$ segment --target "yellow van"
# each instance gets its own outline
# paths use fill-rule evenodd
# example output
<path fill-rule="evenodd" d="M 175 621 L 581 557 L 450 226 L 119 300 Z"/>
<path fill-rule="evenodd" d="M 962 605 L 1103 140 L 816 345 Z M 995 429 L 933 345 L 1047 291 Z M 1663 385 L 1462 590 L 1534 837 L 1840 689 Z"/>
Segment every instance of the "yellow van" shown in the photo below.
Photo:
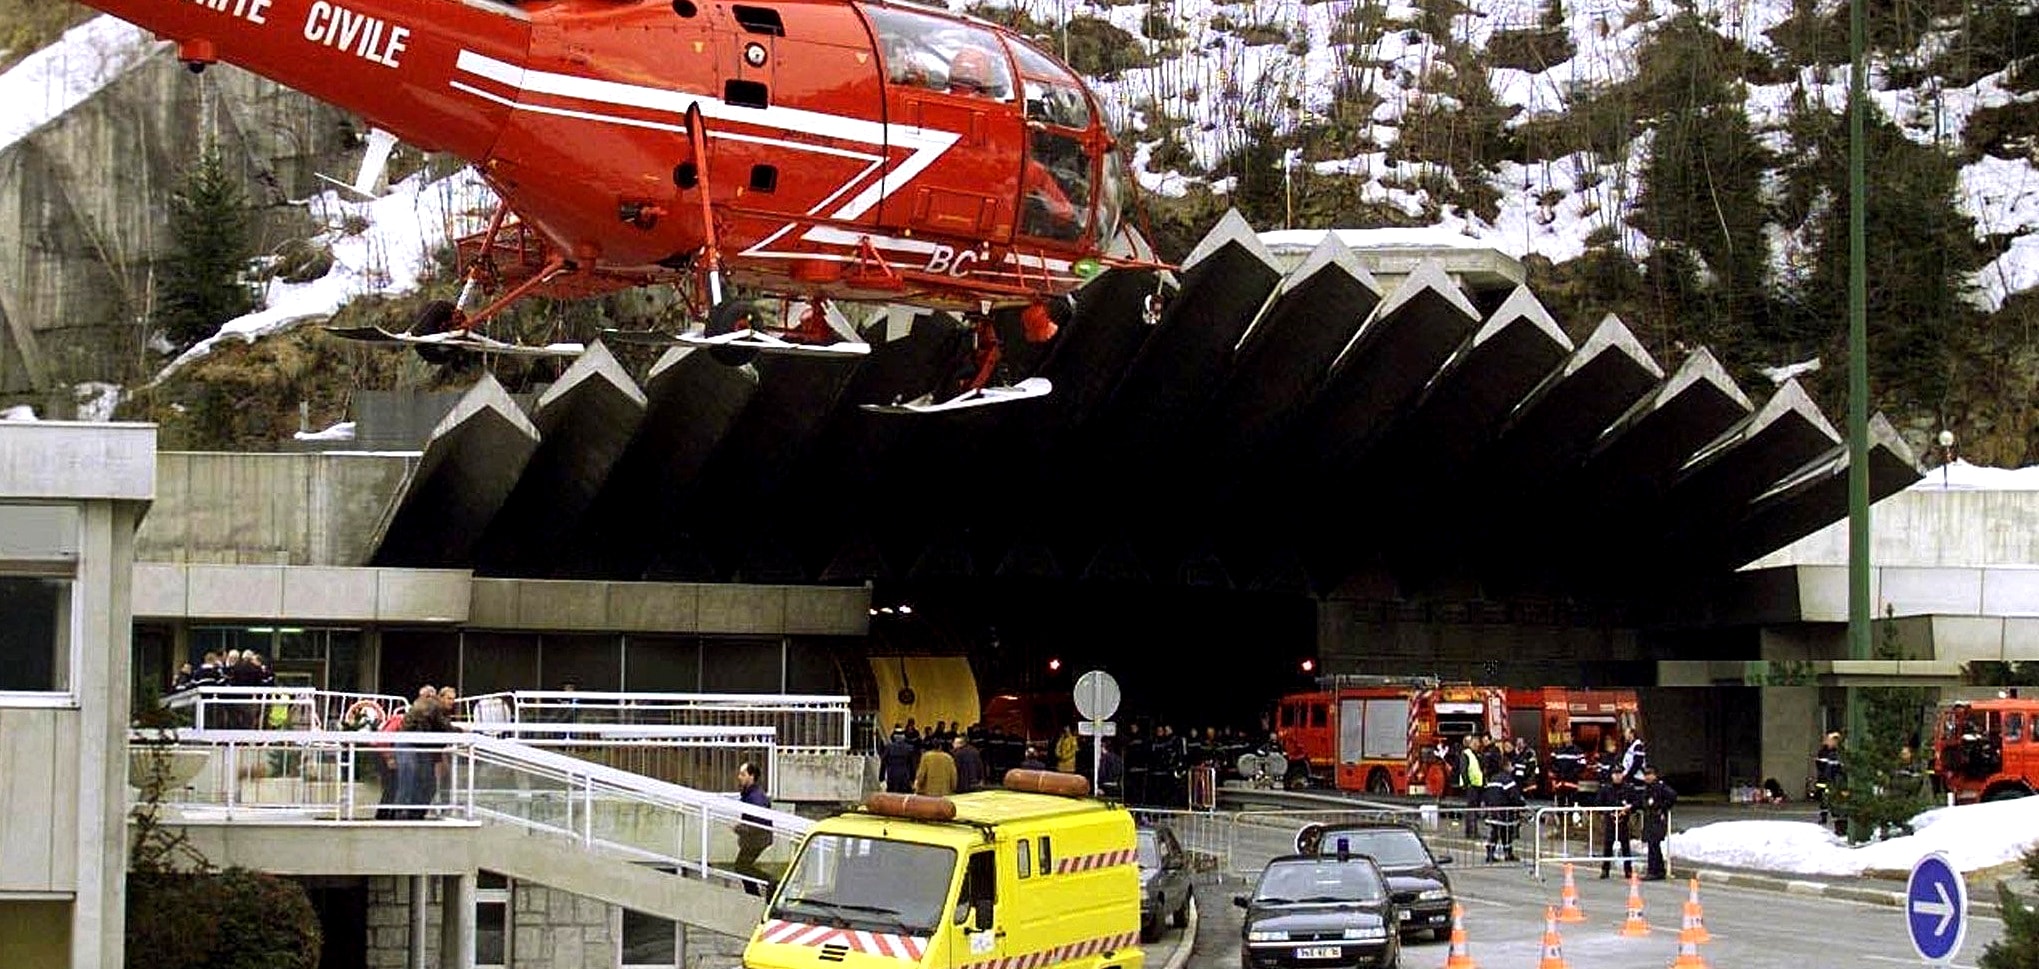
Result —
<path fill-rule="evenodd" d="M 1090 798 L 1087 778 L 1044 771 L 1011 771 L 1005 788 L 946 797 L 880 794 L 857 809 L 820 822 L 806 835 L 743 954 L 744 969 L 898 969 L 902 964 L 937 969 L 1144 969 L 1144 956 L 1139 946 L 1140 893 L 1134 820 L 1124 808 Z"/>

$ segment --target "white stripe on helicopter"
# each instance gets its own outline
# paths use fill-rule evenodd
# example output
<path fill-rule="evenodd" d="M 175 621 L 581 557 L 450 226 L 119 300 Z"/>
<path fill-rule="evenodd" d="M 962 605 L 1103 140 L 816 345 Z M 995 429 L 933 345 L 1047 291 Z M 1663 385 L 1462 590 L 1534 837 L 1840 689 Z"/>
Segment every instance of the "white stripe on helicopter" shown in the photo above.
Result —
<path fill-rule="evenodd" d="M 912 153 L 827 217 L 839 220 L 856 220 L 929 167 L 960 139 L 960 134 L 917 126 L 898 125 L 782 106 L 734 107 L 719 99 L 678 91 L 534 70 L 463 49 L 456 60 L 456 69 L 499 83 L 521 93 L 537 93 L 617 106 L 641 108 L 684 116 L 690 106 L 698 105 L 703 117 L 872 145 L 882 150 L 889 144 L 909 149 Z M 886 160 L 880 155 L 802 142 L 715 130 L 711 136 L 858 159 L 871 162 L 808 212 L 813 215 L 868 178 Z M 455 80 L 451 87 L 519 110 L 682 133 L 685 126 L 514 101 Z M 744 251 L 743 255 L 776 258 L 819 258 L 848 262 L 855 256 L 824 256 L 809 252 L 772 251 L 766 248 L 799 225 L 790 222 Z M 827 226 L 813 226 L 800 236 L 804 241 L 854 248 L 864 236 Z M 870 235 L 871 244 L 879 248 L 929 256 L 937 250 L 934 242 Z M 1070 261 L 1013 253 L 1011 258 L 1022 265 L 1058 271 L 1069 270 Z"/>

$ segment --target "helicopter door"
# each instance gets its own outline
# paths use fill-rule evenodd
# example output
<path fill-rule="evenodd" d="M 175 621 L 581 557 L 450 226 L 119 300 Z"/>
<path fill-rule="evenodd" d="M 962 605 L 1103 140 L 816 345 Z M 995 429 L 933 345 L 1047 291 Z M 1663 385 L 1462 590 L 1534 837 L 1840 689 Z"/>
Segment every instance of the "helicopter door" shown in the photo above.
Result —
<path fill-rule="evenodd" d="M 991 241 L 1004 241 L 1011 233 L 1023 140 L 1012 70 L 1004 45 L 995 33 L 980 26 L 891 7 L 868 6 L 861 8 L 870 21 L 886 77 L 888 122 L 927 130 L 937 140 L 955 139 L 949 146 L 891 146 L 896 187 L 883 203 L 882 224 Z"/>
<path fill-rule="evenodd" d="M 1091 229 L 1098 157 L 1088 146 L 1094 120 L 1089 101 L 1080 82 L 1056 61 L 1025 43 L 1012 44 L 1021 72 L 1025 103 L 1024 112 L 1029 133 L 1027 154 L 1021 181 L 1019 234 L 1064 243 L 1080 241 Z"/>
<path fill-rule="evenodd" d="M 733 105 L 758 108 L 768 107 L 772 100 L 774 72 L 780 53 L 777 48 L 786 31 L 780 12 L 775 8 L 761 4 L 735 4 L 725 9 L 736 35 L 736 43 L 725 48 L 724 58 L 734 63 L 725 63 L 722 71 L 724 100 Z"/>

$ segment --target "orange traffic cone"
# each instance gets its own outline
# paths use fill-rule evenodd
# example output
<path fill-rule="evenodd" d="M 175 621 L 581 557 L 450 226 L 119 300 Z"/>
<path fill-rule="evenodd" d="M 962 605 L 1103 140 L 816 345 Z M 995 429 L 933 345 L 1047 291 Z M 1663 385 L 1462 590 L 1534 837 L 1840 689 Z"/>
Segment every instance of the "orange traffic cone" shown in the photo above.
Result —
<path fill-rule="evenodd" d="M 1681 941 L 1686 933 L 1691 934 L 1696 942 L 1705 943 L 1710 941 L 1710 935 L 1703 923 L 1703 909 L 1699 899 L 1699 888 L 1697 878 L 1690 878 L 1688 899 L 1684 904 L 1681 931 Z"/>
<path fill-rule="evenodd" d="M 1537 969 L 1571 969 L 1562 952 L 1562 943 L 1557 928 L 1557 915 L 1548 905 L 1546 911 L 1546 928 L 1542 942 L 1542 956 Z"/>
<path fill-rule="evenodd" d="M 1477 963 L 1470 957 L 1467 945 L 1467 941 L 1462 922 L 1463 913 L 1461 905 L 1454 903 L 1451 914 L 1452 922 L 1449 955 L 1444 969 L 1477 969 Z"/>
<path fill-rule="evenodd" d="M 1564 880 L 1561 892 L 1561 903 L 1557 915 L 1557 921 L 1567 923 L 1580 923 L 1588 920 L 1582 909 L 1574 878 L 1574 871 L 1572 863 L 1567 863 L 1564 868 Z"/>
<path fill-rule="evenodd" d="M 1679 948 L 1676 958 L 1671 965 L 1671 969 L 1710 969 L 1698 951 L 1698 942 L 1690 932 L 1681 932 Z"/>
<path fill-rule="evenodd" d="M 1644 916 L 1644 906 L 1640 891 L 1639 879 L 1632 873 L 1630 879 L 1630 889 L 1625 920 L 1619 934 L 1623 937 L 1647 937 L 1651 929 Z"/>

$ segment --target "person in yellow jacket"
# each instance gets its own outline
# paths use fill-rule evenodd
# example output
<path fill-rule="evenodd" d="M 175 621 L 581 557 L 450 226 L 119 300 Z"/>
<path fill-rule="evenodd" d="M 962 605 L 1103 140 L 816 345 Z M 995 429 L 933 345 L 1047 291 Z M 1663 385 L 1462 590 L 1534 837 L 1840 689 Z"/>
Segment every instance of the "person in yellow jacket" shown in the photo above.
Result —
<path fill-rule="evenodd" d="M 931 748 L 921 754 L 913 786 L 915 794 L 934 796 L 948 796 L 956 793 L 958 774 L 957 766 L 951 754 L 939 748 Z"/>
<path fill-rule="evenodd" d="M 1076 771 L 1076 759 L 1079 748 L 1079 742 L 1071 727 L 1065 725 L 1060 736 L 1055 745 L 1056 769 L 1061 772 L 1072 773 Z"/>

